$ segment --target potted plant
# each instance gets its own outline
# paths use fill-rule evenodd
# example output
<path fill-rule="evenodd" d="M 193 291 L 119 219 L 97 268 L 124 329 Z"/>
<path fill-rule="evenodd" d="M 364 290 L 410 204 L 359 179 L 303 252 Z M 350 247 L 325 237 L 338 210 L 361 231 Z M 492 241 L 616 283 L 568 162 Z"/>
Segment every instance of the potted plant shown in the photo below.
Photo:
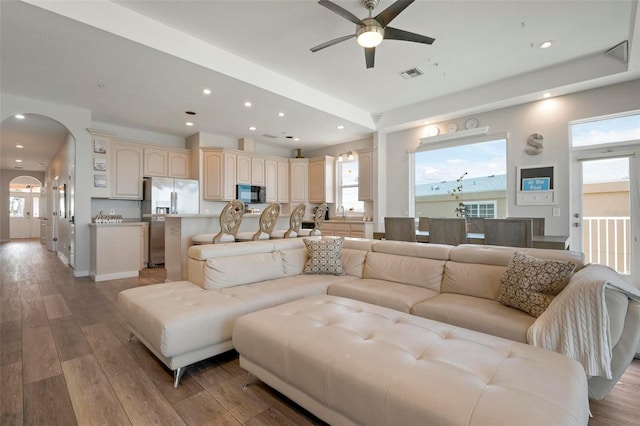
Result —
<path fill-rule="evenodd" d="M 455 209 L 456 217 L 460 217 L 465 218 L 467 217 L 467 208 L 465 204 L 461 201 L 461 197 L 463 188 L 462 179 L 469 173 L 465 172 L 456 181 L 457 185 L 454 189 L 448 190 L 448 194 L 455 198 L 455 200 L 459 201 L 458 205 Z"/>

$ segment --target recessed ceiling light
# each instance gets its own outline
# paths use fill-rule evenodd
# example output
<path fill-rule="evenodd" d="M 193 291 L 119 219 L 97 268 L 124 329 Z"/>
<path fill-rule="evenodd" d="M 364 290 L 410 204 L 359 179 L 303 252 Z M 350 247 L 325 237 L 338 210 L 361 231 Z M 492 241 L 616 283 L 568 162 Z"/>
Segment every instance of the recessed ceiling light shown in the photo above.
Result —
<path fill-rule="evenodd" d="M 38 166 L 44 166 L 45 165 L 44 162 L 38 162 L 38 164 L 37 162 Z"/>
<path fill-rule="evenodd" d="M 338 124 L 337 129 L 341 130 L 345 128 L 344 127 L 343 125 L 339 125 Z"/>
<path fill-rule="evenodd" d="M 250 107 L 252 106 L 251 102 L 248 102 L 248 101 L 244 103 L 245 108 L 246 107 Z"/>
<path fill-rule="evenodd" d="M 196 112 L 192 111 L 186 111 L 184 112 L 188 115 L 196 115 Z"/>
<path fill-rule="evenodd" d="M 551 46 L 552 44 L 552 42 L 550 41 L 545 41 L 539 45 L 539 48 L 544 49 L 545 49 Z"/>
<path fill-rule="evenodd" d="M 208 95 L 212 94 L 211 93 L 211 90 L 207 88 L 203 89 L 203 94 Z"/>
<path fill-rule="evenodd" d="M 547 93 L 549 92 L 545 93 L 541 96 L 544 98 L 548 98 L 551 97 L 551 93 Z"/>
<path fill-rule="evenodd" d="M 300 138 L 294 138 L 294 141 L 300 141 Z"/>
<path fill-rule="evenodd" d="M 283 112 L 279 112 L 278 115 L 280 117 L 284 117 L 285 115 L 285 113 Z"/>
<path fill-rule="evenodd" d="M 17 148 L 21 149 L 25 147 L 24 146 L 20 144 L 17 144 L 16 147 Z"/>
<path fill-rule="evenodd" d="M 256 127 L 255 126 L 251 126 L 250 125 L 249 130 L 254 131 L 256 130 Z"/>
<path fill-rule="evenodd" d="M 188 126 L 192 126 L 195 124 L 192 122 L 186 122 L 185 125 Z"/>
<path fill-rule="evenodd" d="M 15 162 L 20 163 L 22 163 L 22 160 L 20 159 L 16 159 Z"/>
<path fill-rule="evenodd" d="M 16 114 L 14 117 L 17 119 L 25 119 L 25 116 L 22 114 Z"/>

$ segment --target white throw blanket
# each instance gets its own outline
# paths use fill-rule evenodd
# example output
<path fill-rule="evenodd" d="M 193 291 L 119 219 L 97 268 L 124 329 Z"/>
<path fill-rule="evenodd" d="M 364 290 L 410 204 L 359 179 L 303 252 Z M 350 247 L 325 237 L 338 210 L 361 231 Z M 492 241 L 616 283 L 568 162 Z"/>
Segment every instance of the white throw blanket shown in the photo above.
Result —
<path fill-rule="evenodd" d="M 569 284 L 552 302 L 547 309 L 530 327 L 527 334 L 528 343 L 534 346 L 561 353 L 581 363 L 589 376 L 602 376 L 608 379 L 612 378 L 611 368 L 612 346 L 607 308 L 605 301 L 605 289 L 611 288 L 624 293 L 631 299 L 640 302 L 640 290 L 625 281 L 613 270 L 603 265 L 592 264 L 578 271 L 572 278 Z"/>

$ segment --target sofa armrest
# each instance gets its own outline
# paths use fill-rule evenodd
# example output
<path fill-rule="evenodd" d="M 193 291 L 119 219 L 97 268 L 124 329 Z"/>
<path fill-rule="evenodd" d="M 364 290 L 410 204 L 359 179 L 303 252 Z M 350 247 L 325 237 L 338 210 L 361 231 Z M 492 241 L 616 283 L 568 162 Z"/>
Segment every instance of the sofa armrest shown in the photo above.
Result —
<path fill-rule="evenodd" d="M 619 339 L 624 326 L 629 298 L 640 300 L 640 291 L 624 281 L 620 275 L 606 266 L 591 264 L 574 274 L 565 288 L 552 302 L 547 309 L 530 327 L 527 334 L 527 341 L 535 346 L 561 353 L 581 363 L 588 375 L 612 378 L 611 368 L 612 350 L 616 343 L 612 338 Z"/>

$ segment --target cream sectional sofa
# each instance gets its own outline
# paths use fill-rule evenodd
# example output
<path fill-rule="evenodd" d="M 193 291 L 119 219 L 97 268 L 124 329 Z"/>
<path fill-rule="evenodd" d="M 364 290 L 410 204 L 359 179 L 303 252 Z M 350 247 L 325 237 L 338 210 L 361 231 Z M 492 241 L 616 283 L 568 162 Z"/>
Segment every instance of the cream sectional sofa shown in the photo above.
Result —
<path fill-rule="evenodd" d="M 202 245 L 189 248 L 188 281 L 174 282 L 136 288 L 120 292 L 119 305 L 133 333 L 174 372 L 176 387 L 185 366 L 233 348 L 231 338 L 235 319 L 241 315 L 312 295 L 325 294 L 358 300 L 519 342 L 528 343 L 528 330 L 539 321 L 558 321 L 546 317 L 547 311 L 537 319 L 524 312 L 503 305 L 497 301 L 501 277 L 514 253 L 515 248 L 472 245 L 453 246 L 346 238 L 341 257 L 345 275 L 302 275 L 307 253 L 303 239 L 274 240 L 223 245 Z M 632 301 L 623 293 L 607 290 L 606 295 L 612 353 L 611 377 L 589 377 L 590 398 L 601 399 L 609 392 L 632 359 L 640 336 L 640 303 Z M 538 258 L 572 261 L 580 271 L 573 275 L 565 291 L 573 286 L 575 277 L 589 277 L 591 265 L 584 266 L 582 253 L 537 249 L 518 249 Z M 562 309 L 562 304 L 553 302 L 548 311 Z"/>

